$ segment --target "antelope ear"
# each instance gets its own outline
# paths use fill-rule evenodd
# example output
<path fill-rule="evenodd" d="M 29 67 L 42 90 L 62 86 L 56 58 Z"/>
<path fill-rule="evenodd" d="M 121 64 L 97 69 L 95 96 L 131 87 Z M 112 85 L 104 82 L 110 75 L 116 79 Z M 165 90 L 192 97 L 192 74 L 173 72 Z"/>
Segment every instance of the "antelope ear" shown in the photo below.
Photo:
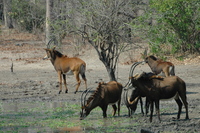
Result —
<path fill-rule="evenodd" d="M 140 53 L 142 59 L 145 59 L 146 57 L 144 54 Z"/>
<path fill-rule="evenodd" d="M 140 75 L 138 73 L 136 74 L 131 78 L 135 78 L 135 79 Z"/>
<path fill-rule="evenodd" d="M 141 55 L 142 59 L 145 59 L 147 56 L 148 47 L 147 49 L 146 47 L 144 51 L 142 55 L 142 52 Z"/>

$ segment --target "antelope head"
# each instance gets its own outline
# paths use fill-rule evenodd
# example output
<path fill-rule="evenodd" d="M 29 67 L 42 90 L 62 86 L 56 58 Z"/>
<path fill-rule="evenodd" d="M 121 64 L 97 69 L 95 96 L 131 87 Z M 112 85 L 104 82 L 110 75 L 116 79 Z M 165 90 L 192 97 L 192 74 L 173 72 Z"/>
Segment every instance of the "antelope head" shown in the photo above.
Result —
<path fill-rule="evenodd" d="M 46 55 L 42 58 L 44 59 L 42 60 L 49 59 L 53 56 L 53 51 L 54 51 L 56 47 L 55 46 L 51 49 L 45 48 L 43 49 L 46 51 Z"/>
<path fill-rule="evenodd" d="M 87 90 L 82 93 L 81 98 L 81 109 L 80 116 L 80 120 L 82 120 L 89 115 L 91 110 L 90 109 L 87 102 L 86 98 L 89 92 L 92 88 L 91 88 Z"/>
<path fill-rule="evenodd" d="M 89 115 L 90 111 L 88 110 L 87 106 L 82 106 L 82 111 L 80 113 L 80 120 L 82 120 Z"/>
<path fill-rule="evenodd" d="M 55 43 L 55 39 L 54 38 L 50 40 L 47 45 L 47 48 L 44 48 L 45 52 L 46 50 L 46 54 L 43 58 L 43 60 L 48 59 L 50 59 L 52 56 L 53 50 L 55 50 L 56 46 L 55 45 L 51 46 L 51 44 L 54 40 Z"/>

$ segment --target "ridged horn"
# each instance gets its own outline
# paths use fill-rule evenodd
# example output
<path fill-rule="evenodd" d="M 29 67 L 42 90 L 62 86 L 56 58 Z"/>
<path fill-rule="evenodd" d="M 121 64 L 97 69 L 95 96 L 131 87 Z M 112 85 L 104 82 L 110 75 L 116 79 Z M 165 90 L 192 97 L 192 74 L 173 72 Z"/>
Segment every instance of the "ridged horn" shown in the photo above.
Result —
<path fill-rule="evenodd" d="M 50 49 L 50 47 L 51 43 L 55 40 L 53 39 L 54 38 L 50 39 L 47 45 L 47 48 Z"/>
<path fill-rule="evenodd" d="M 136 67 L 138 65 L 142 63 L 144 63 L 144 61 L 140 62 L 136 62 L 131 66 L 129 74 L 129 80 L 125 86 L 123 87 L 125 88 L 129 85 L 133 74 L 134 70 Z"/>
<path fill-rule="evenodd" d="M 88 94 L 88 92 L 93 88 L 89 88 L 91 89 L 88 89 L 84 91 L 83 92 L 81 96 L 81 106 L 84 106 L 85 105 L 85 101 L 86 97 Z M 84 96 L 84 94 L 85 94 L 85 95 Z"/>

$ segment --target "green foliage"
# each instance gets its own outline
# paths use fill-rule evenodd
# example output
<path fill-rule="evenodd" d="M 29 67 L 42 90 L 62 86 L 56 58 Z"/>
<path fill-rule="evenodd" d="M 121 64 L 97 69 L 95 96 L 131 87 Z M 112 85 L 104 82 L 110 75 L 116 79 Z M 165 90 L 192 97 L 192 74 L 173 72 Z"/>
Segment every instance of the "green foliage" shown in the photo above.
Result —
<path fill-rule="evenodd" d="M 188 51 L 191 52 L 195 52 L 199 51 L 199 42 L 200 44 L 199 34 L 200 18 L 199 13 L 200 7 L 199 9 L 200 2 L 197 0 L 164 0 L 166 1 L 160 0 L 151 0 L 150 5 L 151 9 L 156 12 L 156 16 L 157 24 L 153 26 L 151 30 L 150 29 L 150 33 L 153 33 L 152 36 L 156 34 L 156 38 L 151 37 L 150 39 L 152 42 L 156 42 L 156 45 L 165 43 L 167 44 L 171 44 L 172 46 L 171 53 L 180 52 L 184 52 Z"/>
<path fill-rule="evenodd" d="M 15 24 L 15 28 L 19 28 L 19 30 L 23 30 L 31 32 L 35 31 L 39 29 L 43 30 L 43 26 L 45 18 L 45 4 L 41 4 L 41 2 L 37 0 L 35 2 L 35 3 L 25 0 L 12 0 L 12 11 L 8 13 L 12 18 Z"/>
<path fill-rule="evenodd" d="M 189 53 L 199 52 L 200 44 L 200 11 L 200 0 L 150 0 L 150 4 L 146 11 L 146 13 L 135 19 L 131 24 L 133 31 L 138 33 L 142 37 L 148 41 L 151 49 L 151 53 L 162 55 L 170 54 L 174 54 L 178 52 L 191 52 Z"/>

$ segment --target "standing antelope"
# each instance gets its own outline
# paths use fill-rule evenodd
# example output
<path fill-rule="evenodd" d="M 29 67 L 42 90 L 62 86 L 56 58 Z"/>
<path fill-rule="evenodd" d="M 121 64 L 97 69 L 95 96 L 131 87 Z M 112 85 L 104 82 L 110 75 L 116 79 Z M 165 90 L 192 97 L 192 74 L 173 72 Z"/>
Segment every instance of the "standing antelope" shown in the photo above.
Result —
<path fill-rule="evenodd" d="M 60 88 L 59 93 L 60 94 L 62 90 L 62 77 L 63 75 L 64 84 L 66 89 L 65 93 L 68 93 L 68 89 L 66 84 L 66 76 L 65 74 L 71 71 L 74 75 L 77 81 L 77 84 L 76 89 L 74 93 L 76 93 L 77 92 L 80 85 L 81 81 L 79 77 L 79 73 L 80 74 L 85 82 L 85 87 L 87 90 L 87 82 L 85 74 L 86 64 L 84 61 L 79 58 L 75 57 L 70 58 L 65 55 L 64 55 L 56 50 L 55 51 L 55 47 L 51 48 L 53 49 L 46 48 L 46 53 L 47 55 L 42 59 L 46 59 L 50 58 L 51 62 L 52 63 L 54 67 L 57 72 L 59 80 L 59 84 Z"/>
<path fill-rule="evenodd" d="M 188 110 L 188 106 L 186 94 L 186 85 L 184 81 L 180 78 L 177 76 L 162 77 L 155 75 L 152 73 L 147 73 L 143 72 L 143 73 L 139 75 L 134 75 L 136 76 L 132 77 L 132 86 L 139 91 L 136 91 L 139 93 L 135 94 L 135 100 L 132 96 L 132 99 L 134 99 L 132 103 L 131 101 L 130 104 L 137 106 L 137 100 L 141 95 L 141 94 L 146 96 L 148 99 L 150 103 L 150 107 L 151 111 L 150 116 L 150 122 L 152 122 L 152 120 L 154 104 L 155 102 L 156 111 L 158 116 L 159 122 L 160 120 L 159 101 L 162 99 L 169 99 L 174 97 L 175 100 L 178 105 L 178 111 L 177 120 L 178 118 L 179 120 L 182 109 L 182 105 L 184 104 L 186 112 L 186 119 L 189 119 Z"/>
<path fill-rule="evenodd" d="M 175 75 L 174 68 L 175 70 L 175 66 L 170 62 L 167 62 L 160 59 L 158 59 L 154 56 L 153 55 L 145 57 L 145 62 L 148 63 L 149 66 L 154 74 L 156 74 L 156 75 L 161 73 L 162 72 L 164 73 L 166 77 L 170 76 L 174 76 Z"/>
<path fill-rule="evenodd" d="M 86 92 L 83 92 L 81 99 L 81 103 L 82 109 L 80 118 L 81 120 L 83 119 L 90 114 L 91 111 L 98 106 L 102 109 L 104 118 L 108 116 L 107 115 L 106 113 L 108 105 L 111 104 L 113 108 L 113 117 L 116 113 L 117 109 L 117 107 L 115 103 L 118 103 L 118 117 L 120 114 L 120 107 L 121 99 L 122 87 L 123 89 L 122 84 L 119 83 L 115 81 L 111 81 L 107 83 L 102 82 L 100 83 L 99 84 L 96 90 L 88 99 L 89 100 L 85 100 L 86 97 L 88 93 L 87 91 L 84 98 L 83 99 L 83 94 Z"/>

